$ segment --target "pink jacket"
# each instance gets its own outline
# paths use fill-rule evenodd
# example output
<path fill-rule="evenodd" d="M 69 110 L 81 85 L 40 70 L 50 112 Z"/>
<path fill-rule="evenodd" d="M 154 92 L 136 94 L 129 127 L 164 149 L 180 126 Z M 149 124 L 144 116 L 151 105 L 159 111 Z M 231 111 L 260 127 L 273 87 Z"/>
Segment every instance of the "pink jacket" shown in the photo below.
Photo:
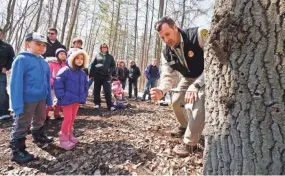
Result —
<path fill-rule="evenodd" d="M 120 82 L 121 81 L 114 81 L 112 84 L 111 90 L 112 89 L 114 95 L 122 95 L 124 93 L 123 90 L 122 86 Z"/>
<path fill-rule="evenodd" d="M 49 63 L 50 71 L 50 83 L 53 88 L 54 82 L 54 81 L 59 70 L 64 67 L 66 66 L 66 62 L 65 61 L 63 62 L 53 61 L 55 62 L 51 62 Z"/>

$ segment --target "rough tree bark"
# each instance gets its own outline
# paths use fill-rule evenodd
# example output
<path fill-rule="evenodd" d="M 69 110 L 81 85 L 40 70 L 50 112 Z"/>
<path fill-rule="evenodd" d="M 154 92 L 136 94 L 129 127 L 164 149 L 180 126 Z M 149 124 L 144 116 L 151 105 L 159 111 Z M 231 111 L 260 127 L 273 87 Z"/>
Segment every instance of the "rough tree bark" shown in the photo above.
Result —
<path fill-rule="evenodd" d="M 242 175 L 248 174 L 252 175 L 256 174 L 261 175 L 285 175 L 285 169 L 285 90 L 285 64 L 283 47 L 285 25 L 284 20 L 285 4 L 284 0 L 280 1 L 248 0 L 217 0 L 215 6 L 215 10 L 208 42 L 209 42 L 205 49 L 206 105 L 205 147 L 204 156 L 204 174 L 225 175 L 235 174 Z"/>

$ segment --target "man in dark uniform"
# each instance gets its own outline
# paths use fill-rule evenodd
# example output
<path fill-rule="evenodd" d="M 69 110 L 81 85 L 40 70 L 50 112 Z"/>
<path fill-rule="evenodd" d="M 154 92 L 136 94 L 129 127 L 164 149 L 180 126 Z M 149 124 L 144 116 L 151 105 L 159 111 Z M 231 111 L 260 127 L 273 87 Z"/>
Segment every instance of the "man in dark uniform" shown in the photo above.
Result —
<path fill-rule="evenodd" d="M 189 155 L 189 149 L 194 147 L 198 143 L 203 130 L 205 117 L 204 98 L 204 76 L 203 72 L 204 68 L 204 55 L 203 48 L 208 30 L 201 28 L 190 28 L 183 30 L 178 28 L 173 20 L 168 17 L 164 17 L 155 23 L 155 28 L 161 38 L 166 45 L 162 53 L 162 74 L 160 84 L 157 88 L 151 89 L 151 95 L 153 100 L 156 101 L 160 100 L 166 92 L 170 90 L 173 86 L 174 82 L 177 78 L 175 72 L 176 70 L 182 75 L 182 79 L 180 81 L 172 98 L 173 105 L 173 109 L 180 126 L 179 128 L 171 133 L 172 136 L 180 137 L 184 136 L 183 144 L 175 146 L 173 150 L 175 153 L 181 156 L 185 156 Z M 184 104 L 184 107 L 180 106 Z"/>
<path fill-rule="evenodd" d="M 6 73 L 10 70 L 15 54 L 12 46 L 11 45 L 4 42 L 3 39 L 4 38 L 3 31 L 4 30 L 0 29 L 0 120 L 7 119 L 5 118 L 10 118 L 9 105 L 9 96 L 7 92 L 7 77 Z"/>

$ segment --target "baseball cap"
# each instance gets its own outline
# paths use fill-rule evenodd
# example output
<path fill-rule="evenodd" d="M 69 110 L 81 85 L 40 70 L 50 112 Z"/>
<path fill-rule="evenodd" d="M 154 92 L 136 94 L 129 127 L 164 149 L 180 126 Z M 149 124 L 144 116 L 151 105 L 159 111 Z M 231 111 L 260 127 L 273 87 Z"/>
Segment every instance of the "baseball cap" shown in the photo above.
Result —
<path fill-rule="evenodd" d="M 47 38 L 43 35 L 37 32 L 31 32 L 33 33 L 28 33 L 25 38 L 25 41 L 34 41 L 43 42 L 48 44 Z"/>

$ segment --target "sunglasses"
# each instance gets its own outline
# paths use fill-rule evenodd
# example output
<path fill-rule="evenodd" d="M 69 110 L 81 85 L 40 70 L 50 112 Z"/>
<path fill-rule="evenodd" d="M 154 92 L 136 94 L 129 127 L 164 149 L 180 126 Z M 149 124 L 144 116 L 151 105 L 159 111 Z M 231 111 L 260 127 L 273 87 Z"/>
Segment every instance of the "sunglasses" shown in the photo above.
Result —
<path fill-rule="evenodd" d="M 48 32 L 49 35 L 55 35 L 55 33 L 52 33 Z"/>

